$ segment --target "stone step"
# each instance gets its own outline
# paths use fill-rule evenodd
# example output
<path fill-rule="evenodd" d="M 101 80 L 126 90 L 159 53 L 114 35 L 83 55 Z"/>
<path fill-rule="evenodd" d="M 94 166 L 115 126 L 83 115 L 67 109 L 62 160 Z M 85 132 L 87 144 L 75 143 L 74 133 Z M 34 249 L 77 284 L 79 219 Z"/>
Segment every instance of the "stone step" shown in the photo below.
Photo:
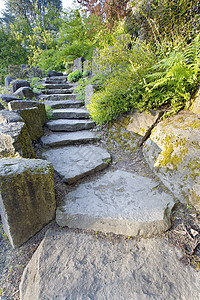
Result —
<path fill-rule="evenodd" d="M 44 89 L 60 89 L 58 90 L 63 89 L 68 89 L 75 88 L 73 85 L 65 83 L 56 83 L 52 84 L 48 83 L 47 84 L 45 83 L 42 85 L 46 88 Z"/>
<path fill-rule="evenodd" d="M 52 162 L 54 168 L 63 179 L 64 182 L 71 184 L 82 178 L 95 172 L 103 169 L 107 167 L 110 161 L 110 154 L 106 150 L 96 146 L 92 145 L 81 145 L 79 146 L 68 146 L 55 149 L 51 149 L 43 152 L 42 156 L 49 161 Z"/>
<path fill-rule="evenodd" d="M 40 99 L 44 101 L 47 100 L 76 100 L 77 96 L 79 95 L 77 94 L 54 94 L 50 95 L 42 95 L 41 94 Z"/>
<path fill-rule="evenodd" d="M 53 82 L 54 83 L 56 81 L 63 82 L 67 82 L 67 77 L 69 76 L 63 76 L 65 75 L 61 76 L 55 76 L 43 78 L 43 81 L 46 82 Z"/>
<path fill-rule="evenodd" d="M 53 133 L 48 136 L 43 136 L 41 139 L 41 141 L 44 147 L 51 147 L 62 146 L 78 144 L 90 142 L 95 142 L 99 140 L 99 137 L 93 132 L 85 130 L 81 130 L 83 131 L 69 132 L 59 132 Z"/>
<path fill-rule="evenodd" d="M 70 88 L 68 89 L 48 89 L 43 92 L 43 94 L 49 95 L 50 94 L 72 94 L 74 90 L 74 88 Z"/>
<path fill-rule="evenodd" d="M 183 263 L 184 253 L 180 248 L 174 246 L 168 242 L 166 238 L 160 238 L 156 237 L 149 239 L 124 239 L 123 237 L 103 236 L 89 232 L 79 232 L 68 229 L 56 228 L 48 231 L 24 271 L 21 279 L 20 288 L 20 300 L 64 299 L 73 300 L 77 299 L 82 300 L 90 299 L 101 300 L 167 300 L 199 300 L 200 289 L 199 285 L 200 279 L 200 273 L 190 266 Z"/>
<path fill-rule="evenodd" d="M 74 107 L 78 108 L 82 106 L 83 106 L 83 105 L 82 101 L 78 100 L 64 100 L 60 101 L 56 100 L 56 101 L 55 101 L 48 100 L 44 101 L 44 104 L 49 106 L 53 109 L 71 108 L 75 108 Z"/>
<path fill-rule="evenodd" d="M 60 119 L 56 120 L 52 120 L 46 123 L 46 125 L 50 130 L 55 131 L 72 131 L 87 130 L 92 128 L 96 125 L 95 124 L 92 120 L 85 120 L 79 119 L 81 120 L 71 119 Z"/>
<path fill-rule="evenodd" d="M 65 109 L 57 109 L 52 111 L 52 115 L 54 119 L 88 119 L 89 117 L 89 112 L 86 110 L 82 108 L 69 108 Z"/>
<path fill-rule="evenodd" d="M 89 182 L 80 184 L 77 188 L 67 194 L 63 203 L 57 210 L 56 217 L 56 222 L 61 226 L 67 226 L 70 228 L 78 228 L 86 230 L 103 231 L 101 232 L 120 234 L 131 236 L 139 236 L 148 237 L 165 231 L 169 229 L 171 225 L 170 214 L 175 203 L 171 195 L 166 193 L 159 185 L 159 183 L 149 178 L 140 176 L 133 173 L 118 170 L 116 171 L 111 171 L 97 179 Z"/>

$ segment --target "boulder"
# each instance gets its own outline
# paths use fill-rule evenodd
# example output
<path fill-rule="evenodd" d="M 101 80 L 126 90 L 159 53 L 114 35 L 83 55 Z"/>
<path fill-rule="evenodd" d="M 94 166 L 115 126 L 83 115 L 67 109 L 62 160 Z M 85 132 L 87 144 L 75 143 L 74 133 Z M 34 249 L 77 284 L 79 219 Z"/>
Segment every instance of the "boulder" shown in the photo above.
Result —
<path fill-rule="evenodd" d="M 55 196 L 53 170 L 51 163 L 38 159 L 9 158 L 5 159 L 0 159 L 0 211 L 4 229 L 11 243 L 12 247 L 17 247 L 21 245 L 46 225 L 50 221 L 54 218 L 56 205 Z"/>
<path fill-rule="evenodd" d="M 12 89 L 12 93 L 13 93 L 19 89 L 21 87 L 30 87 L 30 83 L 28 81 L 22 80 L 13 80 L 11 83 Z"/>
<path fill-rule="evenodd" d="M 0 158 L 8 157 L 12 156 L 19 157 L 19 156 L 27 158 L 35 158 L 36 156 L 33 148 L 31 139 L 26 126 L 23 120 L 16 112 L 12 112 L 4 110 L 5 111 L 0 111 Z"/>
<path fill-rule="evenodd" d="M 58 72 L 50 70 L 47 74 L 48 77 L 61 76 L 63 76 L 63 73 Z"/>
<path fill-rule="evenodd" d="M 85 104 L 86 108 L 88 104 L 89 106 L 91 98 L 95 90 L 95 89 L 94 85 L 89 84 L 91 85 L 86 85 L 85 92 Z"/>
<path fill-rule="evenodd" d="M 199 134 L 200 128 L 200 116 L 189 111 L 185 111 L 169 118 L 161 122 L 153 129 L 149 139 L 145 143 L 143 151 L 146 160 L 151 168 L 158 176 L 162 181 L 166 187 L 168 187 L 177 199 L 185 203 L 191 203 L 198 209 L 200 209 L 200 162 L 199 158 L 200 156 L 200 138 Z"/>
<path fill-rule="evenodd" d="M 14 95 L 19 96 L 21 98 L 31 99 L 35 96 L 34 92 L 33 92 L 31 87 L 21 87 L 17 89 L 14 93 Z"/>
<path fill-rule="evenodd" d="M 73 72 L 77 70 L 80 70 L 82 73 L 83 69 L 83 66 L 84 58 L 82 57 L 75 59 L 73 63 Z"/>
<path fill-rule="evenodd" d="M 44 239 L 34 254 L 31 260 L 25 269 L 20 284 L 20 300 L 48 300 L 46 299 L 72 300 L 78 299 L 85 300 L 93 299 L 98 300 L 123 300 L 127 299 L 138 300 L 195 300 L 199 299 L 200 291 L 200 272 L 198 272 L 188 265 L 183 264 L 182 260 L 184 253 L 179 249 L 169 244 L 165 239 L 157 238 L 136 240 L 134 239 L 123 239 L 119 237 L 99 236 L 98 233 L 90 234 L 62 229 L 48 231 Z"/>
<path fill-rule="evenodd" d="M 45 124 L 46 120 L 46 115 L 45 104 L 42 103 L 38 101 L 20 100 L 12 101 L 8 104 L 8 108 L 10 111 L 14 110 L 18 110 L 30 108 L 37 107 L 39 111 L 41 125 L 43 126 Z"/>
<path fill-rule="evenodd" d="M 43 130 L 40 118 L 40 113 L 38 107 L 31 107 L 33 108 L 28 108 L 15 111 L 24 119 L 22 120 L 24 120 L 28 130 L 31 140 L 34 141 L 38 140 L 39 138 L 43 136 Z"/>
<path fill-rule="evenodd" d="M 0 98 L 3 102 L 8 103 L 11 101 L 18 100 L 20 100 L 20 98 L 16 96 L 7 94 L 3 95 L 4 94 L 0 94 Z"/>
<path fill-rule="evenodd" d="M 9 89 L 11 82 L 12 80 L 13 82 L 14 78 L 8 77 L 6 77 L 5 80 L 5 85 L 7 90 L 9 90 Z"/>
<path fill-rule="evenodd" d="M 198 90 L 194 100 L 190 108 L 190 111 L 196 114 L 200 114 L 200 87 L 199 90 Z"/>
<path fill-rule="evenodd" d="M 124 114 L 119 118 L 115 121 L 110 123 L 109 127 L 108 138 L 111 144 L 116 145 L 114 146 L 120 147 L 126 152 L 133 152 L 138 149 L 149 135 L 152 129 L 162 114 L 162 111 L 151 111 L 150 113 L 134 111 L 133 113 Z"/>

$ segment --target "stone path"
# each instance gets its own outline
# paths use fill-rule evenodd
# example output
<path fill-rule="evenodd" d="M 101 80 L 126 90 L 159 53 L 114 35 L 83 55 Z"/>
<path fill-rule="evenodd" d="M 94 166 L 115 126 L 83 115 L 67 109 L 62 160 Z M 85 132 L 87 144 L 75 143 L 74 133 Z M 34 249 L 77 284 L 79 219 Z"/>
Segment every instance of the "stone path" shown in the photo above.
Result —
<path fill-rule="evenodd" d="M 43 151 L 42 156 L 52 162 L 55 170 L 62 178 L 65 183 L 72 184 L 77 183 L 66 196 L 62 204 L 57 208 L 56 221 L 60 226 L 69 226 L 72 230 L 49 231 L 25 270 L 20 287 L 21 300 L 38 299 L 114 299 L 130 299 L 139 300 L 152 299 L 161 300 L 166 299 L 199 300 L 200 291 L 199 280 L 199 274 L 179 261 L 183 253 L 170 245 L 163 239 L 155 238 L 138 240 L 116 241 L 103 240 L 96 238 L 94 232 L 101 231 L 109 235 L 113 233 L 139 237 L 147 237 L 166 231 L 170 226 L 170 214 L 174 204 L 174 200 L 171 195 L 166 192 L 156 180 L 119 169 L 114 171 L 110 170 L 101 174 L 89 182 L 83 182 L 77 181 L 88 175 L 108 167 L 111 160 L 110 154 L 104 149 L 90 143 L 98 140 L 98 136 L 91 129 L 95 126 L 73 92 L 73 87 L 67 83 L 65 76 L 46 79 L 46 94 L 41 97 L 46 104 L 52 107 L 54 120 L 47 121 L 46 125 L 51 131 L 49 135 L 42 137 Z M 75 233 L 76 228 L 88 231 Z"/>

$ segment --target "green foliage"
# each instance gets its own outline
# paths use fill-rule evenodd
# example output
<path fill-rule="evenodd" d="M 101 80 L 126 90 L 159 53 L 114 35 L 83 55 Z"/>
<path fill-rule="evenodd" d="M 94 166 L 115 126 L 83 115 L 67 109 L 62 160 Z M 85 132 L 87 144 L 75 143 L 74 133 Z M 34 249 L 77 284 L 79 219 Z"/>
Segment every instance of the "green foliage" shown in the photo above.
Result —
<path fill-rule="evenodd" d="M 176 113 L 182 109 L 187 108 L 190 104 L 192 96 L 195 94 L 200 78 L 200 34 L 192 42 L 183 48 L 179 45 L 174 51 L 168 52 L 168 54 L 164 53 L 159 49 L 160 56 L 155 53 L 147 44 L 138 40 L 134 40 L 124 37 L 123 41 L 112 37 L 112 46 L 108 46 L 98 50 L 98 54 L 96 61 L 100 70 L 104 72 L 107 76 L 101 90 L 95 93 L 92 98 L 89 108 L 90 114 L 95 121 L 101 124 L 116 118 L 122 113 L 134 109 L 138 109 L 141 111 L 154 109 L 163 106 L 168 105 L 168 115 Z M 127 43 L 131 44 L 131 48 L 126 47 Z"/>
<path fill-rule="evenodd" d="M 177 52 L 171 52 L 168 56 L 161 60 L 155 65 L 151 69 L 152 73 L 147 75 L 146 78 L 148 81 L 144 95 L 144 99 L 143 106 L 150 109 L 155 108 L 161 106 L 165 104 L 170 104 L 170 112 L 167 114 L 176 113 L 183 108 L 187 108 L 190 104 L 191 99 L 195 92 L 198 86 L 199 81 L 200 69 L 200 34 L 184 49 L 180 50 Z"/>
<path fill-rule="evenodd" d="M 6 75 L 8 71 L 7 69 L 9 65 L 15 65 L 25 63 L 27 63 L 28 53 L 26 49 L 22 47 L 21 43 L 15 39 L 15 38 L 9 30 L 3 26 L 0 26 L 0 46 L 1 44 L 0 51 L 0 83 L 3 83 Z"/>
<path fill-rule="evenodd" d="M 82 72 L 79 70 L 77 70 L 73 72 L 68 75 L 67 80 L 71 82 L 77 82 L 82 76 Z"/>

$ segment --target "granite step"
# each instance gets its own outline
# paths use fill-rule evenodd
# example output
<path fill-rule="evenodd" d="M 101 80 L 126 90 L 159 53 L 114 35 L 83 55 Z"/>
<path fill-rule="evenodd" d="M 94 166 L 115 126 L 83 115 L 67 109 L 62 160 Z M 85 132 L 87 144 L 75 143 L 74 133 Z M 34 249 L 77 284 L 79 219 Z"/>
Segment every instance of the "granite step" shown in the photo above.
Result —
<path fill-rule="evenodd" d="M 63 89 L 67 89 L 76 88 L 72 85 L 67 83 L 58 83 L 60 84 L 56 83 L 51 84 L 49 83 L 45 83 L 42 85 L 46 88 L 44 89 L 59 89 L 59 90 Z"/>
<path fill-rule="evenodd" d="M 43 152 L 42 156 L 53 164 L 54 169 L 62 178 L 64 182 L 71 184 L 86 176 L 98 171 L 102 170 L 107 167 L 111 159 L 110 155 L 106 150 L 96 146 L 92 145 L 79 145 L 74 146 L 67 146 L 54 149 L 50 149 Z"/>
<path fill-rule="evenodd" d="M 85 130 L 81 130 L 83 131 L 69 132 L 59 132 L 53 133 L 48 136 L 43 136 L 41 139 L 41 141 L 44 147 L 53 147 L 70 145 L 86 143 L 91 142 L 95 142 L 99 140 L 99 137 L 93 132 Z"/>
<path fill-rule="evenodd" d="M 83 105 L 82 101 L 78 100 L 64 100 L 60 101 L 56 100 L 56 101 L 51 100 L 47 100 L 43 102 L 45 103 L 44 104 L 49 106 L 53 109 L 71 108 L 78 108 L 82 106 L 83 106 Z"/>
<path fill-rule="evenodd" d="M 89 117 L 89 112 L 86 110 L 82 108 L 69 108 L 65 109 L 57 109 L 52 111 L 52 117 L 55 119 L 88 119 Z"/>
<path fill-rule="evenodd" d="M 170 213 L 175 203 L 171 195 L 164 190 L 158 182 L 150 178 L 137 175 L 133 173 L 120 170 L 110 171 L 100 177 L 89 182 L 83 183 L 67 194 L 61 206 L 57 208 L 56 217 L 56 221 L 59 226 L 67 226 L 70 228 L 77 228 L 87 230 L 101 231 L 105 233 L 110 233 L 121 234 L 131 236 L 138 236 L 147 237 L 164 232 L 171 227 Z"/>
<path fill-rule="evenodd" d="M 70 88 L 68 89 L 49 89 L 45 90 L 43 94 L 49 95 L 50 94 L 72 94 L 74 90 L 74 88 Z"/>
<path fill-rule="evenodd" d="M 67 131 L 67 132 L 92 129 L 95 125 L 95 123 L 91 120 L 90 119 L 88 120 L 78 119 L 80 120 L 74 119 L 59 119 L 57 120 L 52 120 L 47 122 L 46 125 L 50 130 L 55 131 Z"/>
<path fill-rule="evenodd" d="M 51 94 L 53 95 L 49 94 L 51 95 L 42 95 L 41 94 L 40 99 L 44 101 L 47 100 L 76 100 L 76 99 L 78 95 L 79 94 Z"/>
<path fill-rule="evenodd" d="M 51 83 L 58 82 L 62 82 L 60 83 L 65 82 L 67 82 L 67 77 L 69 76 L 51 76 L 53 77 L 49 77 L 43 78 L 44 83 L 45 82 Z"/>

